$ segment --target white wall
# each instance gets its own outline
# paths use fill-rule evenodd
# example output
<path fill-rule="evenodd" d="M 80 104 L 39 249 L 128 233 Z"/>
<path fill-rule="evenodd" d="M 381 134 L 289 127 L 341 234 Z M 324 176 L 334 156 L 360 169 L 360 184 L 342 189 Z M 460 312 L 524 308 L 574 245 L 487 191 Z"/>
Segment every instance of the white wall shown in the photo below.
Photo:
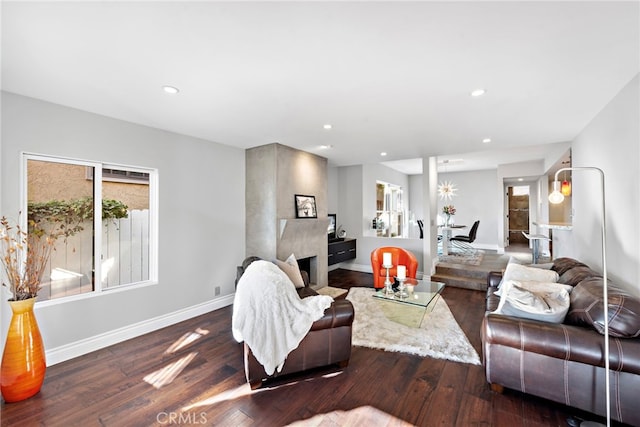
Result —
<path fill-rule="evenodd" d="M 337 177 L 335 181 L 331 178 L 333 171 L 329 167 L 329 206 L 331 206 L 332 200 L 337 199 L 337 221 L 346 231 L 348 237 L 357 238 L 357 256 L 355 260 L 332 266 L 332 268 L 343 267 L 358 271 L 371 272 L 370 255 L 375 248 L 382 246 L 400 246 L 413 252 L 422 261 L 422 239 L 384 238 L 374 237 L 375 233 L 371 228 L 371 222 L 375 215 L 375 185 L 378 180 L 400 185 L 405 191 L 405 195 L 412 194 L 409 189 L 409 181 L 408 176 L 382 165 L 357 165 L 337 168 Z M 422 266 L 418 265 L 420 272 Z"/>
<path fill-rule="evenodd" d="M 634 293 L 640 295 L 640 86 L 640 75 L 636 75 L 575 139 L 572 151 L 573 166 L 598 167 L 604 171 L 606 186 L 607 242 L 607 270 L 610 279 Z M 601 271 L 600 208 L 598 173 L 587 171 L 573 171 L 572 176 L 573 206 L 574 210 L 573 230 L 570 234 L 573 245 L 573 255 L 593 268 Z"/>
<path fill-rule="evenodd" d="M 20 155 L 21 151 L 155 168 L 159 169 L 159 281 L 157 285 L 117 292 L 106 292 L 102 295 L 40 307 L 36 304 L 36 313 L 47 351 L 48 362 L 53 363 L 194 315 L 231 303 L 234 290 L 235 267 L 244 259 L 245 166 L 243 150 L 97 115 L 8 93 L 2 92 L 1 189 L 3 214 L 15 217 L 20 209 Z M 2 337 L 4 341 L 10 317 L 5 293 L 0 304 L 2 311 Z M 220 296 L 214 295 L 214 287 L 220 287 Z"/>
<path fill-rule="evenodd" d="M 456 195 L 450 200 L 443 200 L 438 197 L 437 213 L 441 216 L 443 205 L 452 205 L 457 209 L 454 218 L 456 224 L 468 225 L 466 229 L 461 230 L 459 234 L 468 234 L 474 221 L 480 220 L 476 240 L 473 244 L 474 247 L 495 250 L 497 249 L 498 229 L 498 223 L 499 219 L 496 214 L 496 208 L 501 194 L 497 194 L 494 190 L 498 172 L 494 169 L 462 172 L 439 173 L 438 178 L 438 183 L 446 181 L 452 182 L 457 190 Z"/>
<path fill-rule="evenodd" d="M 327 212 L 337 214 L 338 206 L 338 168 L 329 166 L 327 169 Z"/>
<path fill-rule="evenodd" d="M 419 228 L 413 221 L 414 220 L 424 219 L 423 189 L 423 175 L 411 175 L 408 177 L 409 195 L 409 202 L 408 206 L 410 219 L 408 236 L 411 238 L 419 238 L 420 235 Z"/>
<path fill-rule="evenodd" d="M 431 271 L 431 266 L 425 266 L 425 246 L 430 243 L 420 239 L 416 228 L 410 239 L 375 237 L 375 231 L 371 229 L 371 221 L 375 214 L 375 185 L 378 180 L 401 185 L 408 196 L 408 207 L 415 215 L 416 219 L 422 219 L 424 215 L 424 187 L 422 175 L 408 176 L 382 165 L 371 164 L 337 168 L 338 176 L 335 182 L 331 177 L 333 172 L 329 172 L 329 202 L 334 199 L 333 193 L 337 193 L 338 217 L 338 224 L 343 224 L 349 237 L 357 238 L 357 258 L 353 261 L 342 264 L 343 267 L 361 271 L 370 271 L 370 252 L 379 246 L 398 246 L 412 251 L 419 260 L 419 272 L 429 275 Z M 493 192 L 497 178 L 495 169 L 480 171 L 443 174 L 438 175 L 438 182 L 445 180 L 453 181 L 459 190 L 458 195 L 451 203 L 457 207 L 456 223 L 471 226 L 475 220 L 481 220 L 475 247 L 496 250 L 498 234 L 497 230 L 499 218 L 495 214 L 501 192 L 497 193 Z M 438 213 L 445 202 L 438 199 Z M 460 233 L 468 233 L 469 227 Z M 429 228 L 429 220 L 424 222 Z M 426 231 L 427 241 L 429 236 Z"/>

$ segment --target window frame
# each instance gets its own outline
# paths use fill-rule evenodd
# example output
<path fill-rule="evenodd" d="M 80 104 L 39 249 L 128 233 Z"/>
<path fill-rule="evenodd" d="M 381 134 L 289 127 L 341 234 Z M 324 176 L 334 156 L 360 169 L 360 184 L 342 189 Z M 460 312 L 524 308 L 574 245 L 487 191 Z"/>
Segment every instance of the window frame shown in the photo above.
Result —
<path fill-rule="evenodd" d="M 94 291 L 36 302 L 36 305 L 41 307 L 60 304 L 90 298 L 100 297 L 105 294 L 111 294 L 115 292 L 121 292 L 158 284 L 158 196 L 159 192 L 158 183 L 158 170 L 154 168 L 144 167 L 59 156 L 26 152 L 22 151 L 21 156 L 20 185 L 20 205 L 22 211 L 27 212 L 28 198 L 28 161 L 33 160 L 46 162 L 70 164 L 94 168 L 94 170 L 111 169 L 118 169 L 149 174 L 148 184 L 149 188 L 149 278 L 145 280 L 116 286 L 103 289 L 101 280 L 94 280 Z M 96 232 L 96 225 L 102 223 L 102 173 L 96 173 L 92 180 L 94 193 L 94 216 L 93 220 L 94 234 L 94 258 L 99 261 L 102 256 L 102 233 Z M 94 262 L 94 277 L 101 278 L 102 262 Z M 27 229 L 27 215 L 21 215 L 21 226 Z"/>

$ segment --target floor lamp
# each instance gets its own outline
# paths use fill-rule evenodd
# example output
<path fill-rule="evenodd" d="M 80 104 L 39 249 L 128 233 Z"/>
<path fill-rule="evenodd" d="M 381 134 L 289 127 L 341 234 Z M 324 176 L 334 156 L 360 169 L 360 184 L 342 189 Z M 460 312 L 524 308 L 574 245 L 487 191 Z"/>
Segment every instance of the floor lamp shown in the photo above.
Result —
<path fill-rule="evenodd" d="M 553 184 L 553 190 L 549 197 L 549 202 L 555 204 L 561 203 L 565 198 L 560 191 L 561 187 L 561 183 L 558 179 L 559 174 L 564 171 L 581 171 L 585 170 L 598 172 L 600 177 L 601 187 L 601 218 L 602 222 L 601 226 L 602 250 L 603 288 L 604 322 L 604 342 L 605 362 L 606 422 L 607 427 L 610 427 L 610 376 L 609 369 L 610 365 L 609 360 L 609 325 L 607 277 L 606 252 L 606 226 L 605 203 L 605 186 L 604 173 L 601 169 L 594 167 L 570 167 L 559 169 L 555 174 Z M 598 423 L 587 422 L 581 424 L 581 426 L 602 425 Z"/>

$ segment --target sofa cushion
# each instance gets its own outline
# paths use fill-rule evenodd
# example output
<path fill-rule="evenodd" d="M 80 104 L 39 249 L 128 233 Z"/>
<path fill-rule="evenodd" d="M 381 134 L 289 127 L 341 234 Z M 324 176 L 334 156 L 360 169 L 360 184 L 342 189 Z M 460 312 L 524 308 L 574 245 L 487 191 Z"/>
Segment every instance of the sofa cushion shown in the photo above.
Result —
<path fill-rule="evenodd" d="M 572 268 L 581 266 L 588 267 L 587 265 L 581 262 L 571 258 L 566 257 L 562 257 L 554 260 L 551 269 L 557 272 L 560 276 L 568 270 Z"/>
<path fill-rule="evenodd" d="M 294 284 L 296 288 L 301 288 L 305 286 L 305 284 L 302 276 L 296 259 L 294 254 L 292 253 L 285 261 L 275 260 L 276 265 L 285 273 Z"/>
<path fill-rule="evenodd" d="M 565 284 L 572 286 L 575 286 L 585 279 L 593 277 L 603 277 L 598 273 L 597 273 L 590 268 L 586 266 L 576 266 L 565 271 L 564 273 L 560 275 L 559 282 Z"/>
<path fill-rule="evenodd" d="M 571 324 L 594 327 L 599 333 L 604 334 L 604 313 L 603 278 L 590 278 L 584 280 L 577 285 L 571 294 L 571 306 L 566 318 L 566 322 Z M 613 285 L 608 284 L 608 299 L 609 335 L 613 337 L 626 338 L 640 337 L 640 299 Z"/>
<path fill-rule="evenodd" d="M 570 302 L 570 297 L 565 285 L 554 283 L 528 282 L 529 288 L 525 288 L 520 282 L 510 280 L 504 282 L 500 290 L 501 296 L 499 305 L 495 313 L 552 323 L 562 323 L 568 311 Z"/>
<path fill-rule="evenodd" d="M 509 280 L 528 281 L 550 282 L 551 283 L 557 282 L 559 277 L 556 271 L 543 269 L 525 266 L 513 263 L 509 263 L 506 268 L 503 277 L 503 283 Z"/>

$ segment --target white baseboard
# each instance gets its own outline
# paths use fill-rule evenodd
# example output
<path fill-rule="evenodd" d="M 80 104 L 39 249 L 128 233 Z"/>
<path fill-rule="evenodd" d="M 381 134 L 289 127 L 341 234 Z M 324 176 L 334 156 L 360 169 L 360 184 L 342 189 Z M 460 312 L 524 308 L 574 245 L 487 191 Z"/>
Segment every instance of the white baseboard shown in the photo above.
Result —
<path fill-rule="evenodd" d="M 365 265 L 353 263 L 349 263 L 348 265 L 343 265 L 345 266 L 341 267 L 349 270 L 367 273 L 372 273 L 372 269 L 371 264 L 367 264 Z"/>
<path fill-rule="evenodd" d="M 233 304 L 234 294 L 231 294 L 209 301 L 164 315 L 121 328 L 55 348 L 46 351 L 46 359 L 48 367 L 71 359 L 145 334 Z"/>

